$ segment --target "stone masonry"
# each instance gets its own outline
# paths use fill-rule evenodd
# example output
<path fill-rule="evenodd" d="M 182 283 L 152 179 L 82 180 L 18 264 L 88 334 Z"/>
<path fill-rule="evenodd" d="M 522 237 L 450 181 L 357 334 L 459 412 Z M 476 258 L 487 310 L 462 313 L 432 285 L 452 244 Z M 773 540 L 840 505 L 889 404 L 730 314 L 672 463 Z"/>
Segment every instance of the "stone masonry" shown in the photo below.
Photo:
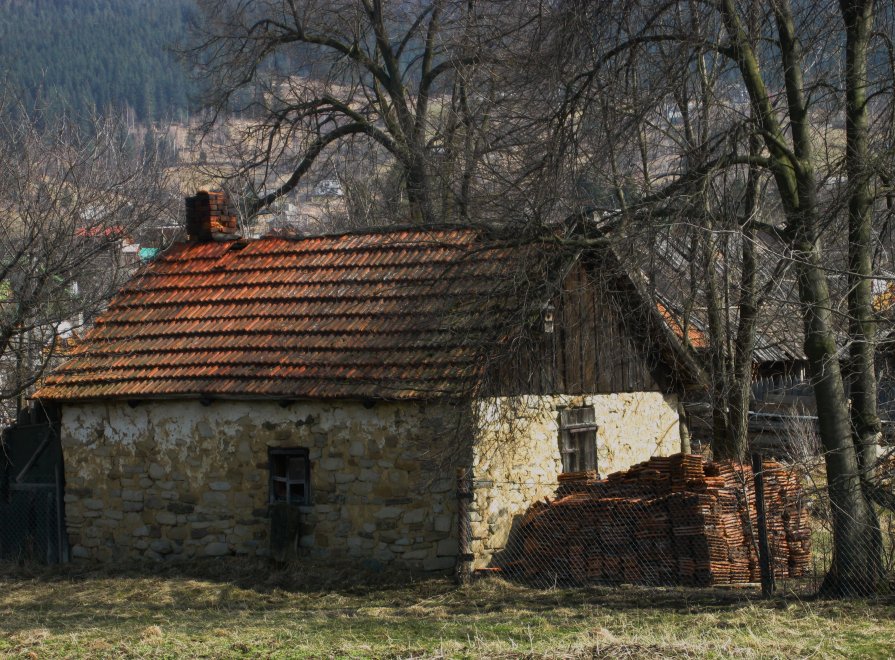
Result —
<path fill-rule="evenodd" d="M 206 406 L 197 401 L 91 403 L 63 406 L 62 438 L 66 475 L 66 519 L 73 556 L 107 560 L 119 557 L 162 559 L 238 554 L 266 556 L 270 548 L 268 447 L 307 447 L 311 464 L 311 504 L 302 508 L 301 552 L 313 557 L 356 559 L 368 565 L 398 565 L 425 570 L 450 570 L 458 556 L 455 468 L 472 466 L 474 498 L 470 513 L 474 567 L 486 567 L 505 546 L 515 522 L 535 500 L 554 495 L 560 470 L 558 408 L 592 405 L 596 414 L 599 469 L 603 475 L 655 456 L 675 453 L 681 447 L 675 396 L 639 392 L 603 395 L 499 398 L 478 401 L 470 421 L 467 406 L 439 403 L 296 402 L 284 407 L 277 402 L 218 401 Z M 471 420 L 479 430 L 470 449 L 458 440 Z"/>
<path fill-rule="evenodd" d="M 66 519 L 73 556 L 107 560 L 120 557 L 163 559 L 234 554 L 265 555 L 269 552 L 268 483 L 268 447 L 307 447 L 311 463 L 312 504 L 302 508 L 301 552 L 318 557 L 363 559 L 378 565 L 395 564 L 425 570 L 446 570 L 454 567 L 457 553 L 454 465 L 469 464 L 469 455 L 455 449 L 458 407 L 447 404 L 332 402 L 297 403 L 218 401 L 205 406 L 197 401 L 138 402 L 108 402 L 63 406 L 62 437 L 66 475 Z"/>

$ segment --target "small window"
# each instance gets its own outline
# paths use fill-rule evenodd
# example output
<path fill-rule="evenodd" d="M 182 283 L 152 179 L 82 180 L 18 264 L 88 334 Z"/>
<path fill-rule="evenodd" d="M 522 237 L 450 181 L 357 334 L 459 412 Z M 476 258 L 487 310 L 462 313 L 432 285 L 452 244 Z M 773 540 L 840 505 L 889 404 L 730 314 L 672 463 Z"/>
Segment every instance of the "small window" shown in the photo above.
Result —
<path fill-rule="evenodd" d="M 595 413 L 593 407 L 582 407 L 560 410 L 559 414 L 560 432 L 559 444 L 562 461 L 562 468 L 564 473 L 598 469 L 596 450 L 596 432 L 598 427 L 595 422 Z"/>
<path fill-rule="evenodd" d="M 310 462 L 308 456 L 308 450 L 303 448 L 269 448 L 270 490 L 270 503 L 283 502 L 294 504 L 310 504 Z"/>

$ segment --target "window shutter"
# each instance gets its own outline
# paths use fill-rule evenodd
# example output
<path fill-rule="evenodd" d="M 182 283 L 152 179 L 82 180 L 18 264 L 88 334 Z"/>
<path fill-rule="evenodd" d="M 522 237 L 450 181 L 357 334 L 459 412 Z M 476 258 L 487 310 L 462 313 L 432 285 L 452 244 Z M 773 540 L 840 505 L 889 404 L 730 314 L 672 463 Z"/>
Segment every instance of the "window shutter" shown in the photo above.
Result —
<path fill-rule="evenodd" d="M 561 410 L 559 415 L 560 427 L 560 450 L 563 472 L 574 472 L 597 469 L 596 446 L 596 436 L 597 426 L 593 407 L 580 407 Z"/>

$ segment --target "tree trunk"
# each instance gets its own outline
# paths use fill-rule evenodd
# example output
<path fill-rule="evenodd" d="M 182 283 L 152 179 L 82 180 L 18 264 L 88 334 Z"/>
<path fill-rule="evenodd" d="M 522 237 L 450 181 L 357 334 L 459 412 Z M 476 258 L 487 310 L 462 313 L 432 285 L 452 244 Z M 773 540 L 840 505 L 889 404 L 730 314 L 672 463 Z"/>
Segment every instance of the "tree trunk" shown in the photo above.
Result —
<path fill-rule="evenodd" d="M 428 174 L 422 158 L 417 158 L 406 166 L 405 182 L 409 205 L 410 219 L 413 224 L 426 225 L 435 224 L 439 221 L 434 216 L 432 208 Z"/>
<path fill-rule="evenodd" d="M 861 480 L 866 479 L 876 460 L 876 449 L 881 429 L 877 408 L 877 389 L 875 367 L 876 332 L 872 306 L 872 253 L 873 205 L 868 160 L 867 76 L 867 54 L 873 19 L 873 0 L 841 0 L 840 4 L 846 31 L 846 167 L 849 191 L 848 225 L 849 233 L 848 305 L 849 313 L 850 357 L 848 378 L 851 401 L 851 435 L 856 454 L 858 475 Z M 871 593 L 882 578 L 882 536 L 876 511 L 860 489 L 853 496 L 865 500 L 862 518 L 850 521 L 859 554 L 856 559 L 864 570 L 857 575 L 831 573 L 824 584 L 824 590 L 833 593 Z M 857 488 L 852 482 L 848 488 Z"/>
<path fill-rule="evenodd" d="M 691 437 L 687 413 L 683 401 L 679 400 L 677 405 L 679 420 L 680 446 L 681 453 L 688 454 L 692 453 Z"/>
<path fill-rule="evenodd" d="M 710 343 L 710 359 L 711 395 L 713 428 L 712 451 L 715 460 L 723 459 L 742 460 L 745 455 L 745 447 L 738 446 L 731 432 L 730 417 L 730 382 L 726 352 L 725 329 L 722 317 L 722 301 L 717 279 L 716 266 L 717 261 L 715 236 L 710 225 L 703 241 L 703 251 L 702 258 L 706 288 L 706 302 Z"/>
<path fill-rule="evenodd" d="M 826 272 L 823 264 L 818 236 L 817 186 L 813 169 L 812 139 L 802 78 L 802 53 L 789 0 L 779 0 L 773 4 L 784 74 L 790 138 L 786 136 L 779 123 L 767 92 L 757 58 L 748 43 L 733 0 L 722 0 L 722 16 L 735 45 L 736 59 L 745 83 L 771 159 L 771 166 L 787 221 L 787 229 L 798 270 L 799 292 L 804 321 L 805 345 L 817 405 L 820 434 L 824 449 L 829 494 L 833 520 L 834 560 L 821 590 L 830 595 L 863 595 L 875 592 L 882 566 L 882 559 L 875 541 L 880 529 L 872 505 L 862 492 L 858 454 L 852 439 L 849 411 L 832 324 L 832 309 Z M 780 147 L 789 139 L 792 143 L 791 154 Z"/>
<path fill-rule="evenodd" d="M 757 267 L 755 252 L 755 242 L 757 238 L 753 217 L 758 208 L 759 174 L 757 167 L 752 166 L 749 170 L 745 195 L 745 205 L 742 226 L 742 249 L 741 258 L 742 270 L 740 286 L 739 316 L 734 348 L 732 383 L 729 398 L 729 416 L 731 444 L 737 455 L 737 460 L 745 460 L 748 447 L 748 423 L 752 378 L 753 355 L 758 314 Z M 750 153 L 757 156 L 762 147 L 754 134 L 749 139 Z"/>
<path fill-rule="evenodd" d="M 877 407 L 877 388 L 875 368 L 876 332 L 872 304 L 872 268 L 873 204 L 868 156 L 867 73 L 867 52 L 873 21 L 873 2 L 869 0 L 841 0 L 840 4 L 846 27 L 846 127 L 847 138 L 846 165 L 849 190 L 849 246 L 848 295 L 850 346 L 849 386 L 852 404 L 851 413 L 854 440 L 862 473 L 866 476 L 875 463 L 881 428 Z"/>
<path fill-rule="evenodd" d="M 804 303 L 805 345 L 816 398 L 821 438 L 825 452 L 826 471 L 833 523 L 834 553 L 831 568 L 822 585 L 822 592 L 828 595 L 867 595 L 875 592 L 882 569 L 878 543 L 879 525 L 871 503 L 866 498 L 861 487 L 860 470 L 856 452 L 852 442 L 848 407 L 831 322 L 831 307 L 827 282 L 817 242 L 800 242 L 796 246 L 800 253 L 799 278 L 800 294 Z"/>

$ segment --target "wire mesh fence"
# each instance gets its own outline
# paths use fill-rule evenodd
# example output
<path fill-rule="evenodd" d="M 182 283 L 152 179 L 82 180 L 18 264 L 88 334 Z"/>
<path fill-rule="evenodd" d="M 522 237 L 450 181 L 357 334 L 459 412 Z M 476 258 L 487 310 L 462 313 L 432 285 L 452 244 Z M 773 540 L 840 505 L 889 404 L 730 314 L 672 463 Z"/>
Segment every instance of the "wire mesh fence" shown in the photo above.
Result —
<path fill-rule="evenodd" d="M 633 584 L 653 586 L 714 586 L 737 585 L 758 589 L 763 580 L 774 579 L 776 590 L 816 593 L 832 564 L 833 552 L 830 507 L 825 483 L 817 478 L 823 474 L 823 457 L 812 454 L 810 460 L 762 460 L 753 467 L 728 461 L 712 462 L 696 454 L 656 458 L 600 480 L 594 472 L 563 474 L 553 483 L 490 483 L 477 490 L 472 509 L 474 517 L 472 545 L 478 548 L 477 566 L 537 586 L 601 584 Z M 883 579 L 890 580 L 895 572 L 895 518 L 880 512 L 883 555 Z M 522 510 L 498 505 L 503 494 L 522 490 L 540 494 Z"/>
<path fill-rule="evenodd" d="M 51 564 L 66 561 L 68 552 L 64 520 L 62 457 L 58 431 L 42 410 L 32 409 L 23 413 L 19 422 L 3 429 L 0 439 L 0 559 L 18 561 L 34 561 Z"/>
<path fill-rule="evenodd" d="M 835 550 L 834 535 L 835 504 L 831 501 L 824 454 L 815 448 L 810 452 L 789 452 L 784 461 L 791 474 L 799 481 L 808 516 L 811 549 L 810 564 L 805 574 L 797 581 L 788 576 L 778 582 L 778 586 L 786 590 L 816 593 L 821 590 L 825 579 L 834 567 Z M 888 592 L 895 586 L 895 509 L 890 505 L 895 503 L 895 448 L 881 448 L 874 467 L 865 475 L 864 496 L 869 500 L 871 512 L 869 519 L 856 519 L 849 511 L 840 509 L 840 515 L 849 519 L 850 526 L 858 531 L 852 535 L 859 546 L 849 551 L 859 561 L 873 558 L 878 561 L 879 592 Z M 879 495 L 891 501 L 889 506 L 882 506 L 878 503 Z M 870 490 L 874 490 L 877 496 L 871 495 Z M 846 583 L 845 592 L 850 591 Z"/>
<path fill-rule="evenodd" d="M 50 564 L 58 563 L 63 560 L 64 548 L 64 532 L 57 491 L 54 486 L 30 486 L 11 489 L 7 488 L 0 500 L 0 559 L 15 561 L 33 561 Z"/>

